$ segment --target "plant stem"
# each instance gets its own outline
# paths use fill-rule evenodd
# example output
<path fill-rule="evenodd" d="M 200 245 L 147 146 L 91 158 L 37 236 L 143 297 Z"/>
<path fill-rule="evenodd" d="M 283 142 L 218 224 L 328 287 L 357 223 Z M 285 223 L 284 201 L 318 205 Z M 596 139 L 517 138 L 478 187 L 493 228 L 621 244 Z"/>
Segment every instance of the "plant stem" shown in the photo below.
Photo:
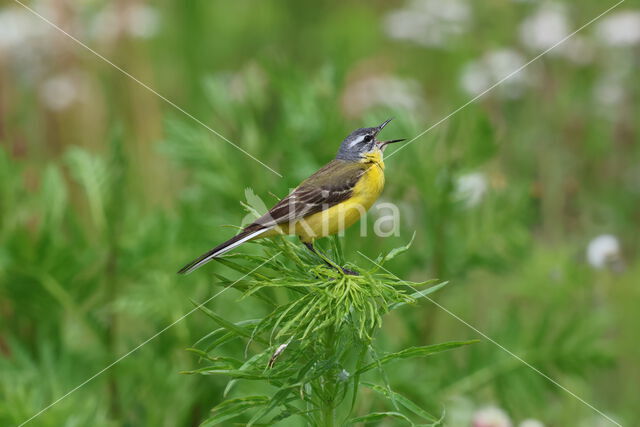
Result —
<path fill-rule="evenodd" d="M 334 413 L 333 409 L 330 405 L 327 405 L 323 408 L 322 413 L 322 424 L 320 424 L 324 427 L 333 427 L 334 425 Z"/>
<path fill-rule="evenodd" d="M 333 427 L 335 419 L 335 411 L 334 403 L 336 384 L 336 377 L 335 373 L 331 373 L 324 377 L 325 382 L 324 393 L 325 397 L 322 402 L 323 406 L 321 411 L 322 415 L 322 420 L 321 425 L 324 427 Z M 333 359 L 336 350 L 335 335 L 335 327 L 333 326 L 327 327 L 325 347 L 325 356 L 327 360 Z"/>

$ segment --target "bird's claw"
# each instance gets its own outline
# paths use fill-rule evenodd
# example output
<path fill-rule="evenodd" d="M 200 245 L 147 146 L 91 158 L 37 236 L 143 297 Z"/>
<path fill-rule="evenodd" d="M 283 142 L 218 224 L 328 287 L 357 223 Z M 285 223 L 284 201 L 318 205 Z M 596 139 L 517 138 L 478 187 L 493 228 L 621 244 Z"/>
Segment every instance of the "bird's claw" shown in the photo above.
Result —
<path fill-rule="evenodd" d="M 342 267 L 341 269 L 344 274 L 347 275 L 358 276 L 361 275 L 357 272 L 353 270 L 352 270 Z"/>

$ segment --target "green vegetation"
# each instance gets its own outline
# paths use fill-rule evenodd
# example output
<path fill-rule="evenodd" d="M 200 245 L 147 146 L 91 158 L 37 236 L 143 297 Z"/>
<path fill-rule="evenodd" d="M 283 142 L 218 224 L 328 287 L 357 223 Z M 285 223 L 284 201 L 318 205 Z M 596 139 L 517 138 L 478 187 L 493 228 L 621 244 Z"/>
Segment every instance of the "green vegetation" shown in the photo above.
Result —
<path fill-rule="evenodd" d="M 440 14 L 424 0 L 424 10 L 401 14 L 413 2 L 293 2 L 160 1 L 138 9 L 126 9 L 128 2 L 32 3 L 43 14 L 151 88 L 282 175 L 278 175 L 14 3 L 0 7 L 0 425 L 18 425 L 62 398 L 27 425 L 198 425 L 223 413 L 239 416 L 222 422 L 245 424 L 278 398 L 280 406 L 258 422 L 265 423 L 291 404 L 291 415 L 276 425 L 296 426 L 321 412 L 292 414 L 309 409 L 304 394 L 277 394 L 288 386 L 331 387 L 341 399 L 335 421 L 370 416 L 371 425 L 409 425 L 405 420 L 465 427 L 484 406 L 500 407 L 516 425 L 530 417 L 552 426 L 606 426 L 615 424 L 523 364 L 461 321 L 465 321 L 624 426 L 640 424 L 636 401 L 640 353 L 637 336 L 640 265 L 640 168 L 638 42 L 624 20 L 606 21 L 640 10 L 639 1 L 629 0 L 569 41 L 397 152 L 387 149 L 385 202 L 395 202 L 400 212 L 399 233 L 383 238 L 372 232 L 381 211 L 374 205 L 366 221 L 367 237 L 354 225 L 343 238 L 318 242 L 327 253 L 364 274 L 360 278 L 334 276 L 293 239 L 251 244 L 185 277 L 174 273 L 189 260 L 232 235 L 245 216 L 276 200 L 335 155 L 340 141 L 353 129 L 396 118 L 384 131 L 385 138 L 412 138 L 460 107 L 477 93 L 543 51 L 562 24 L 540 33 L 539 22 L 562 22 L 571 32 L 611 6 L 600 1 L 535 2 L 447 1 Z M 328 318 L 313 317 L 310 310 L 325 310 L 341 297 L 353 298 L 354 313 L 335 312 Z M 425 358 L 408 356 L 447 342 L 476 341 L 481 342 Z M 420 283 L 449 283 L 421 299 L 402 280 Z M 413 240 L 410 249 L 376 269 L 372 261 Z M 337 365 L 350 374 L 347 383 L 320 384 L 320 378 L 336 378 Z M 305 372 L 311 354 L 328 364 Z M 243 276 L 279 250 L 288 250 L 248 276 Z M 271 368 L 265 368 L 277 348 L 288 343 Z M 269 377 L 269 381 L 241 379 L 246 374 Z M 427 20 L 412 27 L 406 16 Z M 354 374 L 368 365 L 372 368 L 356 380 Z M 197 370 L 216 375 L 182 375 Z M 404 359 L 384 364 L 393 354 Z"/>
<path fill-rule="evenodd" d="M 385 380 L 385 364 L 397 360 L 428 356 L 474 342 L 449 342 L 441 344 L 409 348 L 380 357 L 372 345 L 373 337 L 382 324 L 382 316 L 389 312 L 441 288 L 444 283 L 419 291 L 414 289 L 427 283 L 409 283 L 375 272 L 400 252 L 396 250 L 379 259 L 370 271 L 361 271 L 359 276 L 347 275 L 323 265 L 317 266 L 305 248 L 283 240 L 271 246 L 264 256 L 241 256 L 221 258 L 219 262 L 244 275 L 236 282 L 219 275 L 222 285 L 243 291 L 242 300 L 251 295 L 259 297 L 272 311 L 262 318 L 232 323 L 203 306 L 198 306 L 220 327 L 201 339 L 191 351 L 200 356 L 208 365 L 188 373 L 226 376 L 232 379 L 224 390 L 226 396 L 238 380 L 266 382 L 276 388 L 270 395 L 236 397 L 226 400 L 212 409 L 212 416 L 203 425 L 217 425 L 253 409 L 257 409 L 247 425 L 270 424 L 295 416 L 310 425 L 329 426 L 361 423 L 388 417 L 395 417 L 413 425 L 410 415 L 433 425 L 440 424 L 440 419 L 430 414 L 408 399 L 394 392 L 389 385 L 363 384 L 390 400 L 395 409 L 351 417 L 356 405 L 362 375 L 378 369 Z M 256 347 L 255 354 L 243 361 L 237 358 L 217 356 L 219 348 L 239 338 L 246 342 L 245 355 Z M 294 262 L 291 268 L 276 258 L 281 254 Z M 237 263 L 233 258 L 249 259 L 249 266 Z M 334 238 L 334 250 L 340 243 Z"/>

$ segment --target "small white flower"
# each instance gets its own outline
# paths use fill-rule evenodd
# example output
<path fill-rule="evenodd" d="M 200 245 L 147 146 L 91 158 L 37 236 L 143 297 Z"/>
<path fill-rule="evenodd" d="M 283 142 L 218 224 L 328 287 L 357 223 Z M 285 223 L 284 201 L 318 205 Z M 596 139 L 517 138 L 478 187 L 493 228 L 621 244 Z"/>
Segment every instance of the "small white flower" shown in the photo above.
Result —
<path fill-rule="evenodd" d="M 349 380 L 350 376 L 349 372 L 344 369 L 343 369 L 338 373 L 337 378 L 337 380 L 340 382 L 345 382 Z"/>
<path fill-rule="evenodd" d="M 554 3 L 543 3 L 535 13 L 523 21 L 520 27 L 520 37 L 523 44 L 531 50 L 539 52 L 549 49 L 549 54 L 563 57 L 577 64 L 588 64 L 594 60 L 594 47 L 589 40 L 578 35 L 568 37 L 571 32 L 571 27 L 565 5 Z"/>
<path fill-rule="evenodd" d="M 613 72 L 604 75 L 597 81 L 593 88 L 595 101 L 603 110 L 611 112 L 610 108 L 620 104 L 624 100 L 626 93 L 624 82 L 624 76 L 617 72 Z"/>
<path fill-rule="evenodd" d="M 23 44 L 33 42 L 38 40 L 46 34 L 47 30 L 39 19 L 30 12 L 21 8 L 12 7 L 8 7 L 0 10 L 0 51 L 20 48 Z"/>
<path fill-rule="evenodd" d="M 417 81 L 409 79 L 404 79 L 388 75 L 379 75 L 375 76 L 366 77 L 347 86 L 342 97 L 342 103 L 346 114 L 352 117 L 357 117 L 362 115 L 366 111 L 372 108 L 380 106 L 385 106 L 397 109 L 403 109 L 412 112 L 419 112 L 425 108 L 425 101 L 420 97 L 421 87 Z"/>
<path fill-rule="evenodd" d="M 152 38 L 156 33 L 158 28 L 159 20 L 157 11 L 151 6 L 144 4 L 135 4 L 129 8 L 128 25 L 128 31 L 132 36 L 142 38 Z"/>
<path fill-rule="evenodd" d="M 486 176 L 482 173 L 476 172 L 460 176 L 456 182 L 455 191 L 456 199 L 464 203 L 468 207 L 473 207 L 478 205 L 483 199 L 488 189 L 488 182 Z"/>
<path fill-rule="evenodd" d="M 621 51 L 610 51 L 599 76 L 592 88 L 595 107 L 597 112 L 606 118 L 613 120 L 619 119 L 620 111 L 617 107 L 624 106 L 626 102 L 631 101 L 629 90 L 630 86 L 636 77 L 636 68 L 632 54 L 628 55 Z"/>
<path fill-rule="evenodd" d="M 519 427 L 545 427 L 543 423 L 541 421 L 534 419 L 528 419 L 521 421 L 518 426 Z"/>
<path fill-rule="evenodd" d="M 596 33 L 603 42 L 611 46 L 627 46 L 636 44 L 640 42 L 640 11 L 626 11 L 613 14 L 603 18 L 597 25 Z"/>
<path fill-rule="evenodd" d="M 472 427 L 511 427 L 512 425 L 510 418 L 504 410 L 496 407 L 487 407 L 479 410 L 474 413 L 472 421 Z"/>
<path fill-rule="evenodd" d="M 523 56 L 519 53 L 513 50 L 507 49 L 502 49 L 487 53 L 479 60 L 470 63 L 465 66 L 462 72 L 460 84 L 462 88 L 470 95 L 476 96 L 508 76 L 511 76 L 502 82 L 498 89 L 498 93 L 502 94 L 507 97 L 514 98 L 521 95 L 526 84 L 528 75 L 525 69 L 514 72 L 523 66 L 526 62 Z"/>
<path fill-rule="evenodd" d="M 449 0 L 445 2 L 434 0 L 411 0 L 405 8 L 393 11 L 386 16 L 384 26 L 387 33 L 391 38 L 411 41 L 428 47 L 441 47 L 452 37 L 464 33 L 467 29 L 471 13 L 468 4 L 462 0 Z"/>
<path fill-rule="evenodd" d="M 446 419 L 445 420 L 444 425 L 449 426 L 463 426 L 467 427 L 471 426 L 472 418 L 475 412 L 474 403 L 468 398 L 460 396 L 452 396 L 452 398 L 447 401 Z"/>
<path fill-rule="evenodd" d="M 534 50 L 548 49 L 557 43 L 569 34 L 569 25 L 566 10 L 563 5 L 555 4 L 544 4 L 533 15 L 529 17 L 521 24 L 520 31 L 520 36 L 524 45 Z M 549 53 L 554 53 L 554 49 Z"/>
<path fill-rule="evenodd" d="M 584 419 L 579 422 L 578 427 L 611 427 L 612 423 L 607 419 L 600 415 L 596 415 Z M 610 418 L 617 421 L 622 422 L 622 420 L 617 419 L 617 417 L 612 414 L 606 414 L 607 418 Z"/>
<path fill-rule="evenodd" d="M 69 107 L 77 100 L 79 91 L 78 88 L 78 82 L 71 74 L 62 74 L 46 79 L 40 89 L 40 96 L 43 103 L 46 107 L 52 110 L 57 111 L 63 110 Z"/>
<path fill-rule="evenodd" d="M 93 20 L 92 24 L 91 24 L 93 36 L 104 41 L 109 41 L 115 39 L 122 31 L 122 24 L 120 23 L 116 14 L 111 6 L 107 6 L 97 13 Z"/>
<path fill-rule="evenodd" d="M 556 48 L 561 55 L 574 63 L 582 65 L 587 64 L 592 62 L 595 56 L 595 50 L 593 44 L 586 38 L 575 35 L 568 39 Z"/>
<path fill-rule="evenodd" d="M 587 260 L 595 269 L 605 269 L 620 260 L 621 251 L 619 242 L 616 236 L 605 234 L 592 239 L 587 248 Z"/>
<path fill-rule="evenodd" d="M 10 7 L 0 8 L 0 63 L 5 62 L 16 70 L 18 78 L 33 82 L 46 72 L 48 57 L 56 55 L 51 42 L 53 40 L 50 36 L 52 29 L 29 11 L 22 8 Z M 35 7 L 45 16 L 51 17 L 52 21 L 56 22 L 54 15 L 43 9 L 40 3 L 36 3 Z"/>
<path fill-rule="evenodd" d="M 95 16 L 92 27 L 94 36 L 99 39 L 106 41 L 110 41 L 122 35 L 127 35 L 138 38 L 151 38 L 156 34 L 159 24 L 159 19 L 157 11 L 149 5 L 136 3 L 130 4 L 125 3 L 122 9 L 112 5 L 108 5 Z"/>
<path fill-rule="evenodd" d="M 471 95 L 478 95 L 490 87 L 494 82 L 490 71 L 487 66 L 480 61 L 476 61 L 465 66 L 461 76 L 460 83 L 462 88 Z"/>

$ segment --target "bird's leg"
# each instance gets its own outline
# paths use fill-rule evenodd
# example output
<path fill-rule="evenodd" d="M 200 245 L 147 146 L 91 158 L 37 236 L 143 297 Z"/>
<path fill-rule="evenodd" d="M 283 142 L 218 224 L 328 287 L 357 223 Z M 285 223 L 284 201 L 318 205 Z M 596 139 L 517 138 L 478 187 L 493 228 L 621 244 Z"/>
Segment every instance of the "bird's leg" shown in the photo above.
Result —
<path fill-rule="evenodd" d="M 313 253 L 322 259 L 325 263 L 327 265 L 331 268 L 344 273 L 348 275 L 358 275 L 360 274 L 352 270 L 341 267 L 336 264 L 323 254 L 314 247 L 313 243 L 307 242 L 302 243 Z"/>

